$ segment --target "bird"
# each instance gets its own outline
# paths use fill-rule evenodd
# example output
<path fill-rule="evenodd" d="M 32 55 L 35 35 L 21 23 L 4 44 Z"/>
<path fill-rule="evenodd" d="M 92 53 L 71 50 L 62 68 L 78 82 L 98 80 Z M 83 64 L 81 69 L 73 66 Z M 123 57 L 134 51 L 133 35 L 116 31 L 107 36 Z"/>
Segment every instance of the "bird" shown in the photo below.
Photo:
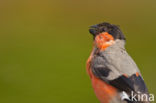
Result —
<path fill-rule="evenodd" d="M 87 61 L 86 66 L 87 72 L 89 75 L 91 82 L 93 88 L 96 96 L 100 102 L 101 103 L 150 103 L 149 99 L 148 101 L 149 94 L 148 90 L 141 73 L 138 67 L 134 61 L 131 57 L 127 52 L 125 48 L 126 39 L 123 33 L 118 25 L 107 23 L 109 22 L 103 22 L 98 24 L 90 26 L 89 29 L 90 34 L 92 34 L 93 38 L 93 47 L 90 55 Z"/>

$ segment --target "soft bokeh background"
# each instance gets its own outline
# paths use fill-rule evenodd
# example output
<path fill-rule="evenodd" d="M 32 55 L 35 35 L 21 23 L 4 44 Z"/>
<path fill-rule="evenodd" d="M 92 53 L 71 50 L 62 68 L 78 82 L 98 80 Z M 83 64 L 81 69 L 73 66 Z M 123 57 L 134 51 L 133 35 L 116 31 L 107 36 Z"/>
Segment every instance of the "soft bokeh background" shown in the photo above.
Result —
<path fill-rule="evenodd" d="M 120 25 L 120 26 L 127 38 L 127 44 L 126 46 L 127 50 L 139 66 L 149 89 L 151 93 L 156 94 L 156 80 L 155 82 L 156 74 L 156 12 L 155 14 L 156 6 L 156 0 L 42 0 L 1 0 L 0 3 L 0 103 L 98 103 L 91 86 L 89 78 L 86 72 L 85 65 L 87 59 L 90 53 L 92 44 L 92 37 L 88 32 L 88 26 L 105 21 Z"/>

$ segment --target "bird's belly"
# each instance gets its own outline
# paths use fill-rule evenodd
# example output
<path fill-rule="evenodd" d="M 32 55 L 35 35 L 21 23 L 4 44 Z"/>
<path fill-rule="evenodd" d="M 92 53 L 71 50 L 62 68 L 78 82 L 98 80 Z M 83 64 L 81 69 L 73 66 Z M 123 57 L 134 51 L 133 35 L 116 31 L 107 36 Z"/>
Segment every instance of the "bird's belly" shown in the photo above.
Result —
<path fill-rule="evenodd" d="M 110 102 L 117 94 L 117 90 L 115 88 L 101 80 L 93 75 L 91 77 L 92 85 L 94 89 L 94 91 L 96 95 L 100 102 L 101 103 L 110 103 Z"/>

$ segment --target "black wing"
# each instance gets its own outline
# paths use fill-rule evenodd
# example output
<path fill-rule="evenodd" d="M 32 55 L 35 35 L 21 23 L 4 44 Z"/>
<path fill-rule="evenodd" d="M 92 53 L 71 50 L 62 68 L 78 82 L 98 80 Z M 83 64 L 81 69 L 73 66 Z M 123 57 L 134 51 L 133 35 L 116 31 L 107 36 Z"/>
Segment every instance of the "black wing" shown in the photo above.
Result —
<path fill-rule="evenodd" d="M 129 77 L 124 75 L 122 75 L 117 78 L 113 80 L 109 80 L 105 79 L 110 75 L 108 74 L 112 71 L 110 69 L 104 66 L 97 66 L 99 67 L 92 66 L 92 68 L 91 68 L 93 73 L 94 73 L 95 76 L 108 83 L 116 88 L 120 91 L 125 91 L 128 95 L 132 95 L 131 94 L 133 90 L 134 94 L 146 94 L 148 97 L 148 91 L 143 79 L 141 76 L 141 75 L 134 74 Z M 134 102 L 136 101 L 130 102 L 130 101 L 127 103 L 145 103 L 143 102 Z"/>

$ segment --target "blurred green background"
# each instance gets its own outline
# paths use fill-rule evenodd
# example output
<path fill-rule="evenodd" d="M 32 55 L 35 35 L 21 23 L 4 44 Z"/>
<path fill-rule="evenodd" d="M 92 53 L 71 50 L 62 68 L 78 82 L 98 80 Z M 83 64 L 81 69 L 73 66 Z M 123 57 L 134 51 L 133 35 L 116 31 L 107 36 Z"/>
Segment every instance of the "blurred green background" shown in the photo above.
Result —
<path fill-rule="evenodd" d="M 155 82 L 156 74 L 156 69 L 155 71 L 156 63 L 156 25 L 156 1 L 154 0 L 42 0 L 1 0 L 0 3 L 0 103 L 98 103 L 98 102 L 92 89 L 89 78 L 86 72 L 85 64 L 92 47 L 92 37 L 88 32 L 88 27 L 91 25 L 106 21 L 120 26 L 127 38 L 127 42 L 126 46 L 127 50 L 136 62 L 140 68 L 150 92 L 154 94 L 156 93 L 156 80 Z"/>

